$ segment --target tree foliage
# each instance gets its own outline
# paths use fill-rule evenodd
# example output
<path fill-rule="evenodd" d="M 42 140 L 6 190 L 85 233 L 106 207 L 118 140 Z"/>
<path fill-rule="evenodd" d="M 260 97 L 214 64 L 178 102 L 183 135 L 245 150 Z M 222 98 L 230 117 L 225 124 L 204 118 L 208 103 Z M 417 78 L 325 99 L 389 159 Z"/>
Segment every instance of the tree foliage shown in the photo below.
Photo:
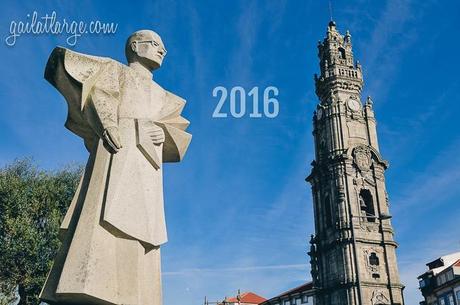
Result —
<path fill-rule="evenodd" d="M 69 167 L 55 171 L 46 171 L 40 170 L 28 159 L 16 161 L 0 170 L 0 292 L 4 299 L 11 298 L 17 288 L 20 298 L 19 304 L 39 304 L 38 296 L 59 247 L 58 232 L 60 224 L 70 203 L 78 183 L 81 173 L 81 168 Z"/>

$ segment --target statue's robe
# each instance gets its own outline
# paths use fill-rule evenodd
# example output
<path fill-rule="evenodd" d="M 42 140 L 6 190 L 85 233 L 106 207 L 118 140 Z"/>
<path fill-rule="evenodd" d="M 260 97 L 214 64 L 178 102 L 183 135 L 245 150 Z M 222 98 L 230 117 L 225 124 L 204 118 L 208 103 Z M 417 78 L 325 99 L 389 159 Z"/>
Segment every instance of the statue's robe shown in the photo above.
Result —
<path fill-rule="evenodd" d="M 62 244 L 40 295 L 42 300 L 51 304 L 101 304 L 160 305 L 162 301 L 161 292 L 160 246 L 167 241 L 163 203 L 162 162 L 177 162 L 182 159 L 192 136 L 184 131 L 190 123 L 180 115 L 185 103 L 183 99 L 163 89 L 150 78 L 145 77 L 129 67 L 108 58 L 89 56 L 58 47 L 50 54 L 44 77 L 59 90 L 68 103 L 68 116 L 65 126 L 83 139 L 90 154 L 83 176 L 61 227 L 60 236 Z M 110 153 L 102 141 L 104 130 L 110 127 L 118 127 L 123 148 L 116 153 Z M 153 145 L 146 131 L 153 124 L 161 127 L 165 134 L 165 143 Z"/>

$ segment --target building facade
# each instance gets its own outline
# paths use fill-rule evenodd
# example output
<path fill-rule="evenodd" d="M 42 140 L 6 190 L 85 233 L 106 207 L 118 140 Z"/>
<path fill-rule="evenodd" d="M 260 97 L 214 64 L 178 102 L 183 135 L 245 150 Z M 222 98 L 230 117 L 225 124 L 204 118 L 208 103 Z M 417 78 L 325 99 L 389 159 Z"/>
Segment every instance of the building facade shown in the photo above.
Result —
<path fill-rule="evenodd" d="M 403 295 L 403 286 L 400 281 L 395 250 L 398 246 L 393 237 L 394 233 L 390 220 L 389 202 L 386 190 L 384 173 L 389 164 L 382 157 L 379 150 L 373 104 L 369 96 L 363 104 L 361 98 L 361 91 L 363 87 L 363 79 L 361 65 L 354 60 L 350 33 L 342 35 L 338 32 L 335 22 L 331 21 L 328 26 L 326 38 L 318 44 L 320 64 L 320 75 L 315 75 L 316 93 L 320 101 L 313 117 L 315 154 L 311 173 L 307 178 L 312 188 L 315 222 L 315 234 L 311 239 L 310 258 L 316 305 L 361 305 L 404 304 Z"/>
<path fill-rule="evenodd" d="M 307 282 L 307 283 L 289 290 L 267 300 L 258 305 L 314 305 L 314 291 L 312 282 Z"/>
<path fill-rule="evenodd" d="M 425 300 L 419 303 L 422 305 L 460 305 L 460 251 L 449 255 L 443 256 L 427 264 L 429 270 L 418 277 L 419 281 L 419 287 Z"/>

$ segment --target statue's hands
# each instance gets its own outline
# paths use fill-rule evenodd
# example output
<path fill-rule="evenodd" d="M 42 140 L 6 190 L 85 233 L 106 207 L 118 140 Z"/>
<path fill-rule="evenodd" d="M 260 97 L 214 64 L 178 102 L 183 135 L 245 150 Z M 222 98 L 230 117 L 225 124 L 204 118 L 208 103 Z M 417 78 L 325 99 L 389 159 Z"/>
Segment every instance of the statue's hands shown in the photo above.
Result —
<path fill-rule="evenodd" d="M 149 125 L 146 129 L 147 134 L 149 135 L 151 139 L 154 144 L 160 144 L 164 142 L 165 140 L 165 136 L 164 132 L 162 128 L 154 124 L 149 124 Z"/>
<path fill-rule="evenodd" d="M 103 131 L 103 140 L 106 147 L 111 153 L 117 153 L 122 147 L 118 129 L 117 127 L 109 127 Z"/>

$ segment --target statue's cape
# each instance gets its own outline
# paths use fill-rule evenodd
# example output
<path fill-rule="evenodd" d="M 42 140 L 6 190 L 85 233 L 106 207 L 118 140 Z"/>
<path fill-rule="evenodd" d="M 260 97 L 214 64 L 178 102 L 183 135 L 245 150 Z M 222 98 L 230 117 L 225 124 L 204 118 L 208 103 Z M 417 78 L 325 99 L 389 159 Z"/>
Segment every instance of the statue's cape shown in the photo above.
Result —
<path fill-rule="evenodd" d="M 68 106 L 68 114 L 65 126 L 74 133 L 84 139 L 86 147 L 89 149 L 97 138 L 97 132 L 90 125 L 84 116 L 83 111 L 86 105 L 90 94 L 96 82 L 106 71 L 110 70 L 110 66 L 117 65 L 124 66 L 111 58 L 87 55 L 76 52 L 60 47 L 56 47 L 51 54 L 48 60 L 45 71 L 45 79 L 51 83 L 66 99 Z M 174 94 L 165 90 L 166 94 L 166 99 L 158 119 L 155 123 L 161 126 L 165 132 L 165 142 L 163 148 L 163 162 L 177 162 L 183 159 L 186 151 L 191 140 L 191 135 L 184 130 L 189 126 L 189 121 L 182 117 L 181 113 L 185 105 L 185 100 Z"/>

